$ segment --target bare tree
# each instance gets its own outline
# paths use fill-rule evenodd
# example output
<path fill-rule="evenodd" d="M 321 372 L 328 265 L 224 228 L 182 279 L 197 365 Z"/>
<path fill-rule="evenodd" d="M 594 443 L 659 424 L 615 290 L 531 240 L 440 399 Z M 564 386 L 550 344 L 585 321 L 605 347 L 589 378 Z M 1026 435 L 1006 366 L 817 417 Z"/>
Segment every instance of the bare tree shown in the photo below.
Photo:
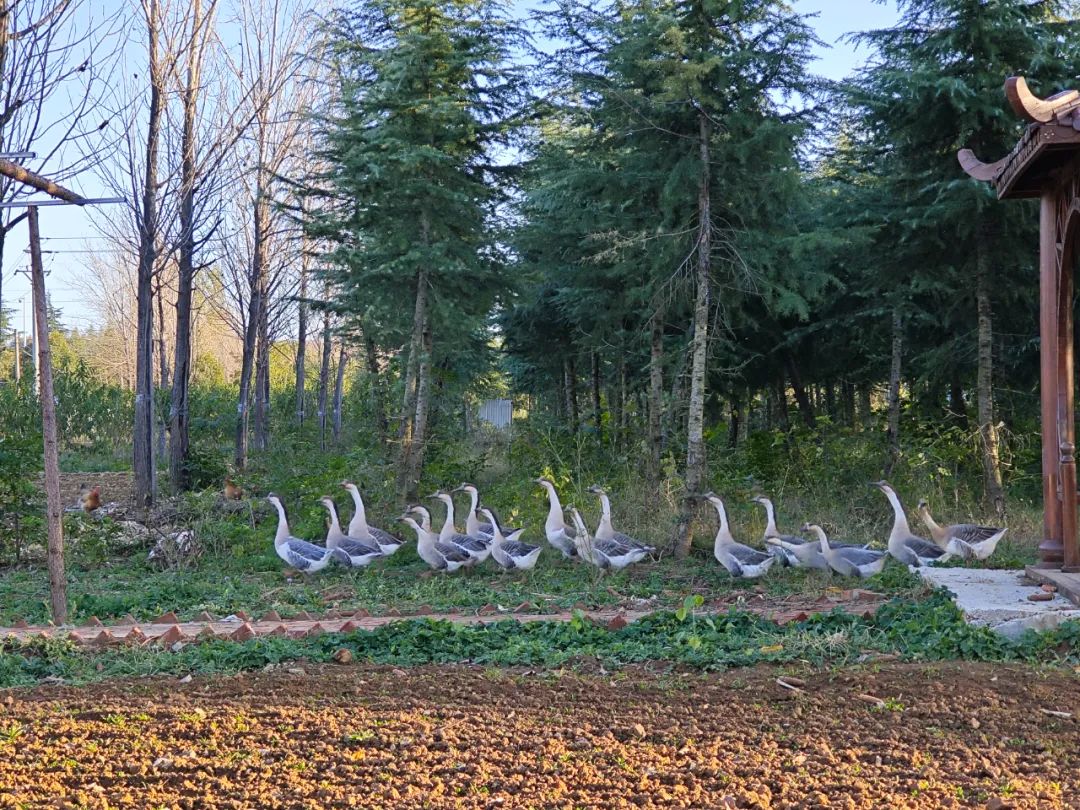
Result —
<path fill-rule="evenodd" d="M 107 116 L 101 117 L 96 103 L 114 69 L 120 43 L 117 33 L 121 16 L 118 10 L 96 15 L 96 5 L 88 0 L 0 0 L 0 152 L 36 151 L 37 157 L 32 161 L 38 171 L 59 182 L 100 161 L 112 148 Z M 9 202 L 31 190 L 7 177 L 0 177 L 0 201 Z M 26 215 L 7 212 L 0 224 L 0 272 L 6 236 Z M 0 285 L 0 310 L 3 303 Z"/>
<path fill-rule="evenodd" d="M 316 86 L 299 71 L 301 53 L 307 49 L 310 32 L 304 11 L 294 0 L 269 0 L 263 3 L 241 0 L 238 6 L 240 44 L 234 67 L 237 81 L 243 85 L 253 121 L 240 156 L 250 209 L 251 245 L 243 351 L 238 399 L 234 462 L 239 469 L 247 463 L 249 403 L 254 398 L 254 433 L 256 448 L 269 445 L 269 345 L 272 331 L 270 305 L 273 287 L 271 245 L 282 242 L 290 223 L 280 210 L 281 195 L 292 193 L 278 178 L 289 174 L 290 164 L 299 159 L 302 134 L 307 122 L 306 111 Z"/>

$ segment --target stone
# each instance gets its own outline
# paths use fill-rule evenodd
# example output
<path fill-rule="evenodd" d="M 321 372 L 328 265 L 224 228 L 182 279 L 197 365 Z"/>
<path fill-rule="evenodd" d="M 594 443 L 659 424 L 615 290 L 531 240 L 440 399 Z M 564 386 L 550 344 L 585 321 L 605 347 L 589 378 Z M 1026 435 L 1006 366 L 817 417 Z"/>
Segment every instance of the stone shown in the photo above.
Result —
<path fill-rule="evenodd" d="M 354 657 L 352 652 L 347 648 L 340 648 L 334 653 L 332 657 L 335 662 L 343 665 L 350 664 L 353 660 Z"/>

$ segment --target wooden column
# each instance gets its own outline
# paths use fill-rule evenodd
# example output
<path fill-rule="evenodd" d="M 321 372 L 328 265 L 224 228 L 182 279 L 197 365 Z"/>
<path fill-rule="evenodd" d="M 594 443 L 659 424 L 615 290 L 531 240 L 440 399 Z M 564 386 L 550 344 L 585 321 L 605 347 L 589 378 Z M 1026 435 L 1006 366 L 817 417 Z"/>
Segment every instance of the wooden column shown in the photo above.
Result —
<path fill-rule="evenodd" d="M 28 215 L 32 286 L 36 332 L 39 337 L 37 344 L 41 386 L 40 395 L 44 452 L 44 470 L 46 497 L 47 537 L 47 552 L 52 616 L 55 624 L 62 625 L 67 619 L 66 580 L 64 561 L 62 510 L 59 475 L 56 412 L 47 317 L 47 307 L 41 251 L 37 207 L 28 206 Z"/>
<path fill-rule="evenodd" d="M 1063 563 L 1062 518 L 1059 471 L 1060 467 L 1061 440 L 1058 434 L 1058 406 L 1059 348 L 1058 326 L 1059 274 L 1057 249 L 1056 192 L 1052 189 L 1046 189 L 1041 196 L 1040 219 L 1040 373 L 1044 522 L 1043 539 L 1039 547 L 1040 566 L 1057 568 Z"/>
<path fill-rule="evenodd" d="M 1070 229 L 1069 216 L 1056 227 L 1063 232 L 1056 234 L 1058 262 L 1058 343 L 1059 351 L 1058 402 L 1059 471 L 1060 476 L 1063 559 L 1062 571 L 1080 572 L 1080 560 L 1077 553 L 1077 480 L 1075 453 L 1075 416 L 1074 331 L 1073 300 L 1075 264 L 1075 237 L 1066 232 Z"/>

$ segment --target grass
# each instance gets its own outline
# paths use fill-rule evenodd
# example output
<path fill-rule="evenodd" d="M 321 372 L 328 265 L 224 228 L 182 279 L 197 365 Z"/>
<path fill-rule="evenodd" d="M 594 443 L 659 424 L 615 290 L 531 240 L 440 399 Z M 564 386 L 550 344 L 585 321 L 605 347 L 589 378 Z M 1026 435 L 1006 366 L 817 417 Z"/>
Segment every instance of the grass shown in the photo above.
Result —
<path fill-rule="evenodd" d="M 117 677 L 233 673 L 298 660 L 316 663 L 329 662 L 339 649 L 348 648 L 356 660 L 398 666 L 468 662 L 490 667 L 517 665 L 557 668 L 595 659 L 611 670 L 638 662 L 663 661 L 696 669 L 715 670 L 761 663 L 811 665 L 852 664 L 874 653 L 895 654 L 907 659 L 935 660 L 1016 661 L 1057 665 L 1080 662 L 1080 623 L 1068 622 L 1041 636 L 1030 632 L 1014 643 L 985 628 L 969 627 L 946 595 L 938 592 L 923 600 L 894 599 L 869 620 L 838 611 L 779 626 L 743 611 L 692 621 L 670 612 L 655 613 L 620 630 L 609 630 L 579 617 L 568 623 L 517 623 L 508 620 L 483 626 L 465 626 L 430 620 L 407 620 L 368 631 L 324 635 L 306 639 L 262 638 L 242 643 L 214 641 L 188 646 L 175 653 L 155 648 L 116 648 L 90 654 L 63 640 L 33 640 L 19 643 L 7 642 L 0 650 L 0 687 L 32 685 L 45 679 L 82 683 Z"/>

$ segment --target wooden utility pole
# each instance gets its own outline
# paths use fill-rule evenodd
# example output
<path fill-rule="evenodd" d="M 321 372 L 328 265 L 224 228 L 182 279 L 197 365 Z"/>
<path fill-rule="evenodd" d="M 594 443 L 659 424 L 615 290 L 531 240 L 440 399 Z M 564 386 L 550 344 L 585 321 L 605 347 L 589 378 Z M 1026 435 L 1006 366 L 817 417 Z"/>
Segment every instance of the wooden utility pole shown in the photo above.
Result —
<path fill-rule="evenodd" d="M 47 555 L 50 584 L 50 599 L 53 622 L 59 626 L 67 621 L 66 578 L 65 572 L 56 411 L 48 328 L 48 317 L 38 215 L 38 206 L 75 204 L 80 205 L 119 202 L 123 199 L 87 199 L 4 158 L 0 158 L 0 174 L 48 194 L 56 199 L 37 202 L 16 201 L 0 203 L 0 208 L 25 207 L 28 221 L 31 264 L 35 372 L 42 412 L 47 533 L 48 540 Z"/>
<path fill-rule="evenodd" d="M 50 585 L 50 598 L 53 621 L 59 625 L 67 621 L 66 580 L 64 562 L 64 551 L 56 415 L 50 347 L 48 332 L 47 308 L 37 206 L 28 206 L 28 214 L 33 302 L 36 332 L 39 337 L 37 342 L 44 451 L 44 470 L 48 535 L 47 554 Z"/>

